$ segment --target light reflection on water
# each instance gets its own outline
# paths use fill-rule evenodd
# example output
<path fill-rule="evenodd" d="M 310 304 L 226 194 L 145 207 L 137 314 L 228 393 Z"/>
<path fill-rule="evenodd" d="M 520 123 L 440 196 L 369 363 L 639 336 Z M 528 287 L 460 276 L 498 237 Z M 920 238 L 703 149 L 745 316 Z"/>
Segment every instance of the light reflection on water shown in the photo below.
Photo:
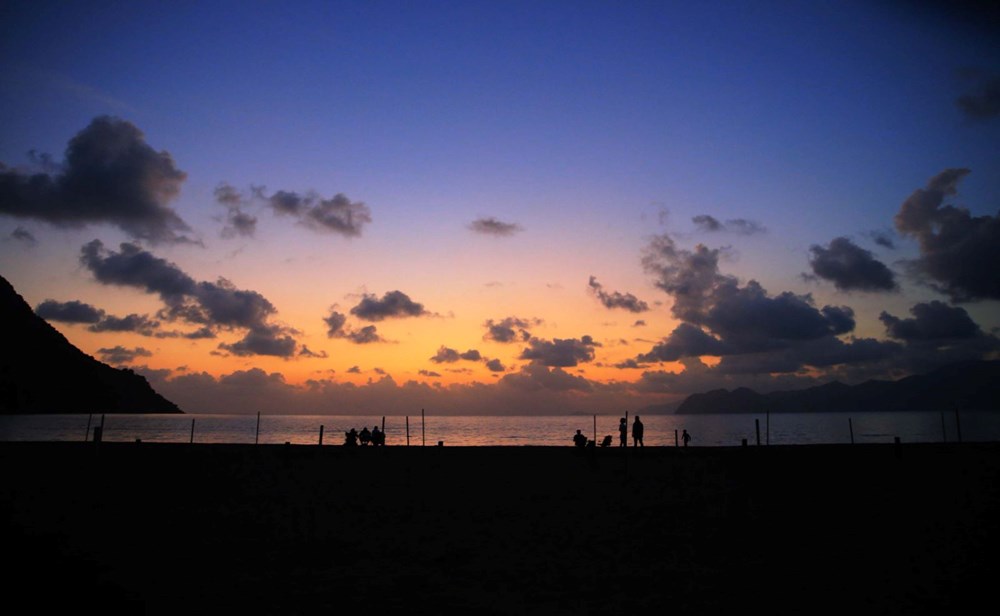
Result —
<path fill-rule="evenodd" d="M 694 446 L 739 446 L 744 438 L 749 445 L 762 444 L 827 444 L 850 443 L 852 439 L 856 443 L 892 443 L 897 436 L 903 442 L 954 442 L 960 428 L 963 442 L 1000 441 L 1000 412 L 966 412 L 957 415 L 950 412 L 783 413 L 779 414 L 643 415 L 646 446 L 674 446 L 676 433 L 688 429 Z M 342 445 L 345 431 L 382 425 L 383 418 L 370 416 L 260 415 L 258 433 L 258 415 L 198 414 L 174 415 L 108 415 L 103 415 L 103 439 L 107 441 L 130 441 L 185 443 L 190 441 L 193 421 L 195 443 L 318 444 L 320 426 L 324 426 L 324 445 Z M 572 436 L 578 428 L 591 440 L 595 436 L 594 416 L 549 416 L 479 417 L 427 416 L 423 426 L 419 415 L 409 417 L 409 444 L 479 446 L 566 446 L 572 444 Z M 0 415 L 0 441 L 83 441 L 102 421 L 101 414 L 89 415 Z M 406 416 L 388 416 L 384 417 L 387 445 L 407 445 Z M 596 418 L 597 442 L 610 434 L 616 447 L 618 443 L 618 416 L 599 414 Z M 629 416 L 630 428 L 635 417 Z"/>

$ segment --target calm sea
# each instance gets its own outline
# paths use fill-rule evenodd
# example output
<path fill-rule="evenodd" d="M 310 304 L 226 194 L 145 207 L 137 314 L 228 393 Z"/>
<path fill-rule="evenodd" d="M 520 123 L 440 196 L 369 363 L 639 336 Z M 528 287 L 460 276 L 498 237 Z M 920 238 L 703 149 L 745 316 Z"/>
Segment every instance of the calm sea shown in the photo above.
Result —
<path fill-rule="evenodd" d="M 749 445 L 762 444 L 835 444 L 858 443 L 892 443 L 897 436 L 904 442 L 954 442 L 960 439 L 967 442 L 1000 441 L 1000 412 L 949 412 L 784 413 L 778 414 L 648 415 L 641 418 L 646 430 L 644 440 L 646 446 L 674 446 L 676 434 L 685 429 L 692 435 L 691 446 L 739 446 L 745 438 Z M 198 443 L 318 444 L 322 425 L 324 445 L 342 445 L 346 431 L 384 425 L 382 416 L 344 416 L 259 415 L 195 414 L 177 415 L 68 415 L 0 415 L 0 441 L 82 441 L 93 437 L 94 427 L 102 425 L 102 437 L 104 441 Z M 591 440 L 595 434 L 594 416 L 426 416 L 423 423 L 419 415 L 384 417 L 387 446 L 411 445 L 496 446 L 570 446 L 577 428 Z M 607 435 L 612 435 L 614 445 L 618 444 L 618 416 L 597 415 L 596 432 L 598 443 Z M 630 429 L 634 418 L 629 416 Z"/>

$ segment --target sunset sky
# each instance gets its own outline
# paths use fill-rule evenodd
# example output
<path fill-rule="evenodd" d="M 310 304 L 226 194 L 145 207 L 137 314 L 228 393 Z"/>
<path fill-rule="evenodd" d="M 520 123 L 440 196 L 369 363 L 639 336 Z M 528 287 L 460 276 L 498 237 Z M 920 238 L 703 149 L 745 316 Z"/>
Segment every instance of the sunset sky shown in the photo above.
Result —
<path fill-rule="evenodd" d="M 678 402 L 691 393 L 746 385 L 761 391 L 901 376 L 963 359 L 996 358 L 1000 342 L 1000 13 L 986 3 L 886 2 L 13 2 L 0 7 L 0 272 L 37 312 L 84 352 L 113 365 L 131 367 L 185 411 L 323 413 L 608 413 Z"/>

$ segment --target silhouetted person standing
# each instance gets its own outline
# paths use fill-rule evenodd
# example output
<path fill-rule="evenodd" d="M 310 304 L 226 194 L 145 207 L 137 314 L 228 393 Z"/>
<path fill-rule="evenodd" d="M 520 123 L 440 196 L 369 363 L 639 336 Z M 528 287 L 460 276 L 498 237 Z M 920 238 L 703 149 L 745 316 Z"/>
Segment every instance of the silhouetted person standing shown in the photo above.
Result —
<path fill-rule="evenodd" d="M 573 441 L 576 447 L 582 448 L 586 446 L 587 440 L 586 436 L 582 434 L 581 430 L 578 429 L 573 437 Z"/>
<path fill-rule="evenodd" d="M 360 444 L 364 446 L 368 445 L 371 439 L 371 434 L 366 425 L 359 434 Z"/>
<path fill-rule="evenodd" d="M 384 433 L 376 425 L 372 430 L 371 437 L 371 441 L 373 446 L 379 446 L 384 445 Z"/>
<path fill-rule="evenodd" d="M 627 447 L 627 435 L 628 431 L 627 422 L 623 416 L 620 420 L 619 428 L 620 438 L 620 447 Z"/>
<path fill-rule="evenodd" d="M 688 430 L 684 429 L 682 434 L 682 438 L 683 444 L 686 447 L 691 439 L 691 437 L 687 431 Z"/>
<path fill-rule="evenodd" d="M 632 429 L 632 433 L 634 445 L 638 447 L 644 446 L 643 441 L 643 437 L 644 427 L 640 420 L 639 416 L 636 414 Z"/>

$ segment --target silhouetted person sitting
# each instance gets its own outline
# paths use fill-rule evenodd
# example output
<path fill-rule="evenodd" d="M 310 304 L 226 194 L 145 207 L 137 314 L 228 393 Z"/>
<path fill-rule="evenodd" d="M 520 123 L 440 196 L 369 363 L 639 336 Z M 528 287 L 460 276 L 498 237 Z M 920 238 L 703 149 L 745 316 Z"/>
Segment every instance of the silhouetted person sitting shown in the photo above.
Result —
<path fill-rule="evenodd" d="M 683 444 L 686 447 L 691 439 L 691 437 L 687 431 L 688 430 L 684 429 L 682 434 L 682 438 Z"/>
<path fill-rule="evenodd" d="M 384 445 L 384 432 L 381 431 L 378 426 L 375 426 L 372 431 L 371 436 L 371 441 L 373 446 L 379 446 Z"/>
<path fill-rule="evenodd" d="M 358 446 L 358 435 L 357 431 L 353 427 L 349 432 L 345 432 L 345 446 Z"/>
<path fill-rule="evenodd" d="M 371 440 L 371 434 L 366 425 L 362 430 L 359 435 L 360 443 L 363 447 L 369 444 Z"/>
<path fill-rule="evenodd" d="M 585 435 L 582 434 L 581 430 L 578 429 L 573 437 L 573 441 L 576 447 L 585 447 L 587 443 L 587 439 Z"/>
<path fill-rule="evenodd" d="M 611 435 L 609 434 L 610 435 L 606 435 L 601 443 L 600 447 L 607 447 L 611 446 L 613 440 Z"/>
<path fill-rule="evenodd" d="M 620 438 L 620 447 L 627 447 L 627 435 L 628 431 L 627 422 L 626 418 L 622 417 L 620 420 L 619 428 Z"/>
<path fill-rule="evenodd" d="M 643 446 L 643 437 L 644 427 L 640 420 L 639 416 L 636 414 L 632 430 L 632 434 L 634 442 L 634 446 Z"/>

